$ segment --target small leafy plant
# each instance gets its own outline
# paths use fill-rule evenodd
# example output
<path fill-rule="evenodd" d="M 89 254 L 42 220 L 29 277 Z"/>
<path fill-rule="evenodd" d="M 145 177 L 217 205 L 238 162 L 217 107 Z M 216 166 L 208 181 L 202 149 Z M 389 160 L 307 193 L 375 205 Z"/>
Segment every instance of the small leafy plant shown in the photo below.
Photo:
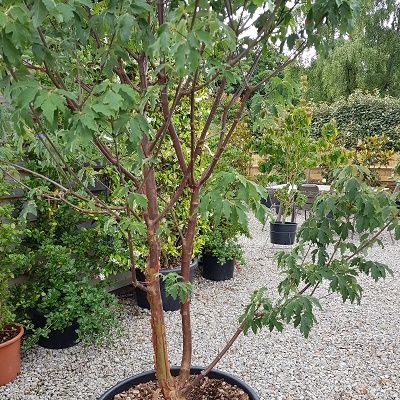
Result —
<path fill-rule="evenodd" d="M 18 236 L 19 230 L 12 218 L 10 205 L 0 205 L 0 256 L 1 264 L 0 273 L 0 344 L 4 338 L 5 341 L 11 337 L 6 332 L 6 330 L 10 330 L 13 322 L 15 322 L 15 305 L 11 298 L 10 289 L 10 281 L 13 277 L 13 273 L 10 261 L 9 254 L 13 252 L 20 240 Z"/>
<path fill-rule="evenodd" d="M 17 311 L 21 319 L 29 321 L 35 313 L 39 313 L 46 321 L 45 326 L 39 328 L 32 325 L 33 333 L 30 339 L 30 344 L 35 343 L 42 336 L 47 337 L 52 330 L 62 330 L 77 322 L 79 327 L 77 331 L 79 339 L 88 342 L 100 342 L 107 338 L 119 326 L 118 319 L 120 307 L 115 296 L 110 293 L 100 284 L 94 285 L 81 269 L 68 248 L 50 243 L 44 243 L 31 257 L 31 264 L 27 266 L 28 281 L 18 285 L 13 292 L 15 302 L 18 306 Z"/>
<path fill-rule="evenodd" d="M 300 332 L 307 338 L 316 320 L 314 309 L 321 308 L 320 300 L 328 295 L 337 293 L 345 301 L 360 303 L 363 293 L 363 289 L 358 281 L 359 275 L 367 275 L 376 281 L 385 277 L 393 272 L 385 265 L 379 261 L 369 260 L 366 253 L 375 244 L 383 245 L 379 237 L 386 229 L 394 232 L 396 240 L 400 239 L 400 227 L 397 208 L 390 194 L 384 191 L 375 191 L 363 180 L 369 171 L 363 167 L 349 166 L 337 173 L 334 185 L 335 192 L 319 199 L 314 206 L 315 213 L 303 223 L 298 235 L 298 244 L 289 252 L 277 252 L 276 259 L 283 278 L 278 287 L 278 296 L 276 300 L 271 300 L 266 296 L 267 288 L 258 289 L 253 293 L 250 303 L 240 318 L 242 330 L 246 333 L 250 330 L 256 332 L 265 327 L 282 331 L 285 325 L 290 323 L 299 328 Z M 325 291 L 326 287 L 328 292 L 317 296 L 320 290 Z M 357 235 L 357 239 L 353 240 L 353 235 Z"/>
<path fill-rule="evenodd" d="M 222 228 L 217 228 L 208 235 L 203 254 L 207 253 L 217 258 L 219 264 L 222 265 L 227 261 L 231 260 L 235 260 L 241 264 L 245 264 L 244 254 L 243 250 L 240 244 L 239 244 L 237 236 L 232 237 Z"/>

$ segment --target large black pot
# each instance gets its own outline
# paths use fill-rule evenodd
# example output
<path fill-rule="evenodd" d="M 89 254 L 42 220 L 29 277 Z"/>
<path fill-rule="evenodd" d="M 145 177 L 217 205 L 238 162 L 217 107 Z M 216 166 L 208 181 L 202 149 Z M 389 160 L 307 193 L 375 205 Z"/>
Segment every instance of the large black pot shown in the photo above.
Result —
<path fill-rule="evenodd" d="M 163 306 L 163 311 L 176 311 L 180 309 L 180 303 L 179 299 L 173 299 L 173 297 L 167 295 L 165 286 L 165 282 L 160 278 L 160 287 Z M 147 299 L 147 294 L 139 288 L 135 289 L 136 293 L 137 303 L 141 308 L 151 309 Z M 192 261 L 190 268 L 190 282 L 192 282 L 194 277 L 194 273 L 198 265 L 197 259 Z M 181 267 L 172 269 L 164 270 L 160 270 L 161 275 L 166 275 L 169 273 L 181 273 Z M 137 279 L 140 281 L 145 281 L 145 277 L 143 272 L 137 269 Z"/>
<path fill-rule="evenodd" d="M 217 258 L 210 254 L 204 254 L 202 260 L 202 276 L 207 279 L 215 281 L 221 281 L 228 280 L 233 278 L 235 260 L 227 260 L 224 264 L 220 264 Z"/>
<path fill-rule="evenodd" d="M 39 346 L 50 349 L 62 349 L 70 347 L 75 345 L 78 341 L 78 335 L 76 331 L 79 326 L 77 321 L 74 321 L 71 325 L 67 327 L 62 330 L 54 330 L 50 332 L 47 338 L 42 336 L 39 338 L 38 343 Z M 41 328 L 45 327 L 46 323 L 46 318 L 39 312 L 34 309 L 31 313 L 32 322 L 35 328 Z"/>
<path fill-rule="evenodd" d="M 123 381 L 114 386 L 101 396 L 98 400 L 113 400 L 115 395 L 119 394 L 131 388 L 132 387 L 141 383 L 145 383 L 155 379 L 155 371 L 149 371 L 134 376 Z M 250 400 L 259 400 L 260 398 L 256 392 L 249 386 L 236 377 L 232 375 L 214 368 L 207 376 L 212 379 L 221 379 L 229 384 L 235 385 L 245 391 L 249 396 Z M 191 367 L 191 374 L 197 375 L 205 368 L 197 367 Z M 180 367 L 172 367 L 171 372 L 173 376 L 177 376 L 179 373 Z"/>
<path fill-rule="evenodd" d="M 283 223 L 270 223 L 270 239 L 272 244 L 287 245 L 291 245 L 294 243 L 296 234 L 297 227 L 297 223 L 287 222 Z"/>

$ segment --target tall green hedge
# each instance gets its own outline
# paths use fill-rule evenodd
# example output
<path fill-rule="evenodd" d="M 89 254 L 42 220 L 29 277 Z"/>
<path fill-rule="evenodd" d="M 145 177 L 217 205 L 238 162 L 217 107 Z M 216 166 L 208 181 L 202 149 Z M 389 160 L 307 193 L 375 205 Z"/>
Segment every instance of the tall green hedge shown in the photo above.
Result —
<path fill-rule="evenodd" d="M 322 103 L 313 105 L 314 114 L 311 126 L 311 133 L 317 136 L 321 130 L 322 125 L 334 119 L 340 132 L 345 136 L 346 144 L 349 147 L 353 147 L 361 139 L 368 136 L 384 134 L 388 136 L 393 149 L 400 150 L 400 99 L 391 97 L 382 97 L 372 94 L 368 94 L 357 91 L 345 99 L 341 99 L 331 104 Z"/>

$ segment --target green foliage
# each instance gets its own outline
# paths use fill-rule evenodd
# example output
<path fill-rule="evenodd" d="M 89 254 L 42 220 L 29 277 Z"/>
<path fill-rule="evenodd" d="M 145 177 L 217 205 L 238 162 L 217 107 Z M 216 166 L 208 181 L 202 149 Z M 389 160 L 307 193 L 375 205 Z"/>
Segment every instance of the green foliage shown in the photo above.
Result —
<path fill-rule="evenodd" d="M 118 312 L 119 308 L 116 298 L 108 292 L 102 284 L 93 285 L 92 279 L 99 275 L 107 276 L 118 270 L 127 269 L 127 259 L 121 257 L 117 239 L 111 242 L 99 227 L 79 228 L 79 224 L 86 222 L 81 215 L 67 207 L 43 201 L 36 201 L 38 213 L 36 222 L 27 223 L 19 211 L 24 208 L 24 198 L 15 203 L 0 206 L 0 253 L 2 261 L 1 278 L 1 305 L 4 309 L 1 314 L 5 321 L 15 321 L 31 327 L 31 310 L 39 311 L 46 319 L 46 327 L 34 329 L 34 333 L 29 340 L 30 344 L 35 343 L 40 336 L 47 336 L 50 331 L 67 327 L 75 321 L 79 322 L 79 338 L 88 342 L 103 340 L 118 327 Z M 8 300 L 6 294 L 9 279 L 22 274 L 29 280 L 14 286 Z M 114 257 L 120 257 L 117 263 Z"/>
<path fill-rule="evenodd" d="M 203 254 L 210 254 L 217 258 L 219 264 L 222 265 L 227 261 L 234 260 L 238 262 L 243 265 L 245 261 L 244 258 L 244 253 L 238 241 L 237 236 L 232 237 L 232 233 L 227 231 L 226 224 L 229 228 L 229 221 L 228 223 L 224 223 L 212 229 L 208 234 L 206 243 L 204 249 Z M 238 234 L 235 232 L 236 236 Z"/>
<path fill-rule="evenodd" d="M 299 80 L 298 76 L 291 76 L 290 71 L 285 71 L 285 75 L 272 78 L 267 88 L 264 88 L 255 93 L 250 100 L 248 106 L 252 125 L 253 134 L 258 137 L 264 134 L 271 124 L 274 124 L 274 119 L 285 112 L 285 110 L 292 106 L 297 106 L 302 96 L 301 83 Z"/>
<path fill-rule="evenodd" d="M 399 139 L 400 125 L 400 100 L 387 96 L 383 98 L 372 94 L 365 94 L 357 91 L 345 99 L 340 99 L 330 105 L 326 104 L 318 104 L 313 107 L 314 114 L 311 126 L 311 131 L 314 136 L 318 136 L 323 125 L 333 119 L 336 122 L 338 130 L 343 134 L 346 147 L 351 149 L 355 147 L 358 142 L 369 136 L 385 134 L 389 139 L 391 149 L 398 150 L 400 145 Z"/>
<path fill-rule="evenodd" d="M 35 251 L 46 241 L 67 248 L 76 262 L 80 267 L 80 271 L 91 276 L 110 276 L 118 272 L 129 269 L 126 241 L 120 233 L 116 232 L 111 236 L 104 228 L 107 218 L 100 215 L 84 216 L 67 205 L 40 200 L 36 202 L 38 214 L 37 220 L 30 228 L 23 240 L 24 247 Z"/>
<path fill-rule="evenodd" d="M 261 199 L 267 197 L 267 192 L 262 186 L 246 178 L 232 169 L 232 170 L 218 172 L 211 178 L 201 192 L 199 207 L 199 212 L 203 217 L 210 221 L 210 226 L 218 227 L 223 220 L 222 225 L 228 224 L 230 232 L 243 233 L 248 233 L 248 222 L 247 211 L 250 209 L 259 221 L 264 223 L 269 211 L 261 204 Z"/>
<path fill-rule="evenodd" d="M 276 254 L 277 263 L 283 277 L 278 287 L 279 297 L 274 303 L 266 297 L 266 287 L 255 291 L 240 320 L 246 334 L 250 328 L 255 333 L 265 326 L 272 330 L 282 331 L 285 324 L 292 323 L 307 338 L 316 320 L 314 308 L 322 308 L 317 297 L 317 290 L 324 282 L 328 287 L 328 294 L 338 294 L 345 301 L 360 303 L 363 293 L 363 289 L 358 280 L 359 275 L 366 275 L 377 281 L 392 273 L 386 265 L 380 262 L 368 259 L 367 250 L 377 244 L 383 246 L 378 236 L 386 229 L 394 232 L 396 239 L 400 240 L 400 225 L 397 207 L 391 195 L 385 191 L 372 189 L 364 180 L 368 171 L 365 167 L 349 166 L 336 172 L 334 186 L 335 192 L 319 198 L 314 207 L 314 213 L 303 224 L 298 235 L 298 244 L 289 252 L 281 251 Z M 354 234 L 358 235 L 356 240 L 352 239 Z"/>
<path fill-rule="evenodd" d="M 321 130 L 321 137 L 315 140 L 310 133 L 310 127 L 312 116 L 311 110 L 303 105 L 296 107 L 290 107 L 279 117 L 274 119 L 274 124 L 265 129 L 263 136 L 255 145 L 256 151 L 264 158 L 258 167 L 264 175 L 260 179 L 265 184 L 273 182 L 285 184 L 284 188 L 276 191 L 276 195 L 281 204 L 277 219 L 279 223 L 285 221 L 287 216 L 291 211 L 294 205 L 302 205 L 305 199 L 294 188 L 301 185 L 306 179 L 306 170 L 324 163 L 329 168 L 336 167 L 346 161 L 346 157 L 341 149 L 332 145 L 337 133 L 336 127 L 332 124 L 325 125 Z"/>
<path fill-rule="evenodd" d="M 74 259 L 68 248 L 44 242 L 32 256 L 30 265 L 26 265 L 28 281 L 17 285 L 13 292 L 13 300 L 16 304 L 19 317 L 23 322 L 29 321 L 33 310 L 43 315 L 46 320 L 46 325 L 42 328 L 33 328 L 33 333 L 29 343 L 33 345 L 40 336 L 47 336 L 51 330 L 62 330 L 77 321 L 79 325 L 77 332 L 80 340 L 88 342 L 97 342 L 102 341 L 112 336 L 119 325 L 118 318 L 120 308 L 116 297 L 108 292 L 101 284 L 93 285 L 88 277 L 83 274 L 79 264 Z"/>
<path fill-rule="evenodd" d="M 10 206 L 0 204 L 0 258 L 2 264 L 0 270 L 0 333 L 3 329 L 3 328 L 12 322 L 15 322 L 15 305 L 10 297 L 9 288 L 10 281 L 14 276 L 11 263 L 10 262 L 10 254 L 14 252 L 20 241 L 19 237 L 20 231 L 12 218 Z"/>
<path fill-rule="evenodd" d="M 165 287 L 167 295 L 171 296 L 175 300 L 179 299 L 180 303 L 185 303 L 189 299 L 191 295 L 193 290 L 193 285 L 189 282 L 185 282 L 182 277 L 182 276 L 176 273 L 170 273 L 164 274 L 159 274 L 160 278 L 165 282 Z"/>
<path fill-rule="evenodd" d="M 20 155 L 25 149 L 36 155 L 45 166 L 57 165 L 58 179 L 66 185 L 61 187 L 48 180 L 46 193 L 60 201 L 70 201 L 72 196 L 71 181 L 76 182 L 76 175 L 84 177 L 87 182 L 92 176 L 85 166 L 96 160 L 101 153 L 114 171 L 116 190 L 106 204 L 91 196 L 87 197 L 86 183 L 79 184 L 74 196 L 83 202 L 77 208 L 90 215 L 95 211 L 109 215 L 104 228 L 121 232 L 125 237 L 133 235 L 134 248 L 141 252 L 143 242 L 152 249 L 151 262 L 160 257 L 158 245 L 180 247 L 179 238 L 187 233 L 188 224 L 197 218 L 197 198 L 187 201 L 209 179 L 213 166 L 207 151 L 218 161 L 230 137 L 250 92 L 248 76 L 253 74 L 250 60 L 250 71 L 245 64 L 257 54 L 273 47 L 282 57 L 282 68 L 290 61 L 282 49 L 287 48 L 298 54 L 307 46 L 323 47 L 327 26 L 344 33 L 350 31 L 356 0 L 302 2 L 294 4 L 284 0 L 273 5 L 266 1 L 239 2 L 191 1 L 185 2 L 115 1 L 101 2 L 86 0 L 69 1 L 5 0 L 0 5 L 0 89 L 10 104 L 14 140 L 7 142 L 7 150 L 16 147 Z M 221 201 L 221 191 L 215 207 L 209 200 L 215 197 L 215 183 L 206 195 L 208 212 L 215 214 L 229 213 L 243 225 L 246 220 L 244 202 L 248 201 L 261 220 L 266 210 L 255 199 L 260 197 L 260 191 L 255 184 L 238 177 L 241 192 L 226 202 Z M 222 109 L 217 94 L 223 95 L 225 82 L 228 88 L 240 87 L 224 109 L 218 131 L 220 145 L 215 150 L 210 144 L 213 138 L 209 128 L 217 109 Z M 164 347 L 155 351 L 157 376 L 167 400 L 181 395 L 169 384 L 164 384 L 169 378 L 167 370 L 168 356 Z M 197 108 L 201 88 L 205 89 L 209 100 L 217 99 L 214 109 L 206 104 L 205 119 Z M 258 31 L 258 39 L 254 42 L 244 26 L 248 14 Z M 164 329 L 158 329 L 152 324 L 155 343 L 161 343 Z M 2 153 L 0 161 L 8 167 L 9 159 Z M 192 228 L 187 248 L 191 253 L 193 232 Z M 175 120 L 177 110 L 188 115 Z M 275 69 L 266 78 L 275 76 L 280 71 Z M 160 299 L 154 298 L 153 304 L 160 306 Z M 31 195 L 42 195 L 42 188 Z M 177 183 L 182 190 L 175 193 Z"/>
<path fill-rule="evenodd" d="M 243 252 L 238 242 L 238 235 L 243 234 L 249 237 L 247 210 L 251 210 L 259 221 L 264 223 L 268 215 L 268 211 L 261 203 L 261 199 L 266 198 L 267 194 L 264 188 L 256 183 L 246 178 L 231 167 L 226 166 L 225 171 L 221 168 L 209 181 L 202 191 L 200 200 L 199 209 L 202 219 L 206 222 L 201 225 L 201 232 L 205 238 L 203 250 L 203 254 L 208 253 L 216 257 L 219 263 L 223 264 L 228 260 L 234 259 L 243 264 L 244 262 Z"/>
<path fill-rule="evenodd" d="M 251 153 L 252 137 L 249 123 L 243 121 L 239 121 L 231 140 L 224 152 L 216 168 L 215 173 L 216 173 L 233 169 L 242 175 L 247 175 L 251 162 Z M 216 147 L 216 143 L 211 147 Z"/>
<path fill-rule="evenodd" d="M 331 43 L 331 49 L 326 55 L 320 54 L 307 71 L 309 82 L 308 98 L 318 102 L 324 101 L 333 102 L 340 97 L 347 97 L 357 89 L 371 91 L 376 91 L 381 95 L 388 95 L 397 97 L 400 89 L 400 8 L 397 0 L 366 0 L 360 3 L 360 13 L 356 16 L 354 29 L 350 38 L 339 37 L 332 34 Z"/>
<path fill-rule="evenodd" d="M 397 163 L 394 169 L 394 173 L 399 176 L 400 176 L 400 162 L 398 163 Z"/>
<path fill-rule="evenodd" d="M 369 184 L 375 186 L 379 185 L 380 180 L 376 171 L 370 169 L 370 168 L 376 166 L 382 167 L 389 165 L 390 160 L 396 152 L 390 149 L 390 143 L 388 137 L 384 135 L 376 135 L 365 138 L 361 141 L 353 153 L 353 163 L 367 167 L 370 171 L 370 176 L 368 179 Z"/>

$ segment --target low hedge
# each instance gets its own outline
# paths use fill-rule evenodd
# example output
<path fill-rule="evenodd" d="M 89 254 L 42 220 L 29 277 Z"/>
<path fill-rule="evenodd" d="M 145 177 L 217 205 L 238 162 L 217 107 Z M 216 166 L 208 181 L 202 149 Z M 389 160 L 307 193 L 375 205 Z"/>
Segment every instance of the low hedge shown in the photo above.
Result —
<path fill-rule="evenodd" d="M 363 137 L 384 134 L 389 138 L 390 142 L 391 148 L 395 150 L 400 150 L 400 99 L 391 97 L 379 97 L 378 95 L 365 93 L 358 91 L 351 95 L 346 99 L 341 99 L 334 103 L 330 104 L 321 103 L 312 105 L 314 113 L 311 125 L 311 131 L 313 135 L 318 135 L 323 125 L 333 119 L 336 121 L 338 129 L 342 132 L 345 137 L 347 147 L 354 147 Z"/>

